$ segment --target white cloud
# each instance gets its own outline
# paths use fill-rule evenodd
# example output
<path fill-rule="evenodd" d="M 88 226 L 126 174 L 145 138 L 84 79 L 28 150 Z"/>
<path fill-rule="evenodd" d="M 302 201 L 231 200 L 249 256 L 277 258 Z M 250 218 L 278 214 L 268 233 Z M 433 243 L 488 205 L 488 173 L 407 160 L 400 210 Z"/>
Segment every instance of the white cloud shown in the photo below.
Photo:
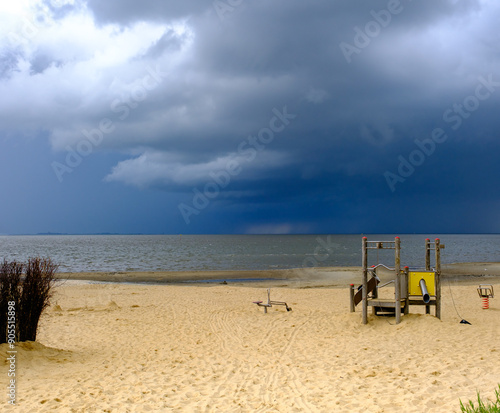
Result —
<path fill-rule="evenodd" d="M 76 9 L 59 19 L 37 20 L 37 13 L 32 4 L 23 8 L 19 13 L 0 42 L 0 52 L 8 63 L 0 73 L 0 93 L 10 98 L 0 100 L 0 119 L 4 132 L 28 133 L 33 135 L 42 130 L 49 131 L 53 146 L 57 149 L 62 149 L 78 140 L 83 127 L 91 128 L 105 116 L 109 116 L 111 103 L 137 87 L 138 83 L 148 74 L 147 67 L 155 68 L 160 61 L 163 73 L 182 63 L 182 57 L 193 42 L 193 33 L 184 21 L 163 22 L 139 22 L 123 28 L 115 24 L 97 26 L 90 11 L 83 7 Z M 173 40 L 180 39 L 181 48 L 166 51 L 159 59 L 153 60 L 143 58 L 149 49 L 159 42 L 167 32 Z"/>
<path fill-rule="evenodd" d="M 170 187 L 204 184 L 208 182 L 213 174 L 217 174 L 223 171 L 230 171 L 231 180 L 243 180 L 250 174 L 262 174 L 272 169 L 282 167 L 288 164 L 290 160 L 285 154 L 269 150 L 258 153 L 254 152 L 255 157 L 250 159 L 247 151 L 245 154 L 233 153 L 197 163 L 188 162 L 180 156 L 165 152 L 147 150 L 138 157 L 119 162 L 105 179 L 110 182 L 116 181 L 141 188 L 153 186 Z"/>

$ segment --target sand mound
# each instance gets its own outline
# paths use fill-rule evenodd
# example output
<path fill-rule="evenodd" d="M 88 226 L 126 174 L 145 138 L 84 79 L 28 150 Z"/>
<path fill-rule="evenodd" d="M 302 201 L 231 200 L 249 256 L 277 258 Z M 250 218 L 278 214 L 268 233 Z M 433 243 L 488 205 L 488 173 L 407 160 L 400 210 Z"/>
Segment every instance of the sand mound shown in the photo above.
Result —
<path fill-rule="evenodd" d="M 63 310 L 60 305 L 57 304 L 51 307 L 51 309 L 52 311 L 57 312 L 62 312 Z"/>
<path fill-rule="evenodd" d="M 16 354 L 16 357 L 21 365 L 21 369 L 29 365 L 46 362 L 52 365 L 52 362 L 61 363 L 69 361 L 72 356 L 70 351 L 48 347 L 38 342 L 26 341 L 27 342 L 15 343 L 14 349 L 10 348 L 8 344 L 4 344 L 0 345 L 0 358 L 6 362 L 7 357 L 12 354 Z M 12 353 L 13 350 L 17 353 Z"/>

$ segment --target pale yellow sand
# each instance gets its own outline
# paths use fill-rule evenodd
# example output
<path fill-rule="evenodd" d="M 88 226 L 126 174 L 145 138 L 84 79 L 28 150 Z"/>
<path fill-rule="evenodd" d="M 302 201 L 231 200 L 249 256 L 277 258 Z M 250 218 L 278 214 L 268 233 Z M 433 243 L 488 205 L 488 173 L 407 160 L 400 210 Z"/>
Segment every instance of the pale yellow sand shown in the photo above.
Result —
<path fill-rule="evenodd" d="M 0 372 L 0 410 L 26 412 L 60 411 L 65 412 L 412 412 L 459 412 L 459 400 L 475 399 L 477 390 L 491 399 L 500 380 L 500 284 L 496 278 L 480 279 L 477 283 L 459 284 L 454 280 L 443 284 L 443 316 L 441 321 L 432 316 L 422 314 L 423 307 L 412 307 L 412 315 L 402 317 L 402 323 L 394 326 L 394 318 L 369 317 L 369 325 L 362 325 L 360 310 L 349 314 L 349 296 L 347 288 L 319 288 L 304 280 L 273 282 L 272 299 L 287 302 L 294 310 L 287 313 L 283 307 L 273 307 L 267 315 L 251 301 L 267 299 L 265 285 L 157 285 L 81 284 L 71 283 L 58 287 L 53 303 L 42 319 L 37 343 L 18 345 L 17 384 L 18 405 L 12 410 L 7 405 L 7 374 L 5 361 Z M 476 290 L 478 282 L 494 282 L 498 297 L 490 300 L 490 310 L 483 310 Z M 452 296 L 461 316 L 473 325 L 460 324 L 452 302 Z M 1 345 L 0 358 L 6 360 L 6 345 Z M 327 280 L 327 271 L 317 279 Z"/>

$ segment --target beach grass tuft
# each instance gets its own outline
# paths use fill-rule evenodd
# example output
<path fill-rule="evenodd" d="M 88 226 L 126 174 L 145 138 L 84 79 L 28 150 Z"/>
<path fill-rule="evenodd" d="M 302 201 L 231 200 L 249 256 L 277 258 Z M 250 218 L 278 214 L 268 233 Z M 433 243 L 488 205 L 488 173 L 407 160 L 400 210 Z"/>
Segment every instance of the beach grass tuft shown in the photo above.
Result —
<path fill-rule="evenodd" d="M 485 404 L 480 395 L 477 391 L 477 406 L 475 406 L 474 401 L 469 401 L 465 406 L 460 399 L 461 412 L 468 413 L 500 413 L 500 383 L 499 386 L 499 390 L 495 390 L 496 400 L 495 402 L 488 402 L 488 404 Z"/>

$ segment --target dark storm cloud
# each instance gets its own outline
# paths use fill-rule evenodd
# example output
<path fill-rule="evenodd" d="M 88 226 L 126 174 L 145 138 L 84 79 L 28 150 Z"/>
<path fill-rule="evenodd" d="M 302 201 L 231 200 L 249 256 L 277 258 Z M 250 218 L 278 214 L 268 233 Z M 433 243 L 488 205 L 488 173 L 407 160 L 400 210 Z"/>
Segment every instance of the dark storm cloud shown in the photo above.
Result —
<path fill-rule="evenodd" d="M 106 181 L 182 194 L 188 204 L 195 190 L 201 190 L 232 163 L 240 167 L 210 204 L 216 211 L 257 209 L 261 216 L 280 216 L 281 205 L 297 205 L 281 215 L 283 222 L 299 221 L 303 229 L 317 217 L 337 213 L 350 223 L 349 210 L 363 214 L 366 196 L 377 204 L 378 217 L 386 215 L 389 205 L 427 198 L 463 202 L 469 196 L 497 199 L 496 190 L 488 190 L 491 181 L 499 178 L 500 171 L 490 164 L 499 148 L 497 110 L 500 99 L 497 22 L 500 12 L 495 2 L 475 0 L 314 1 L 200 1 L 182 2 L 90 1 L 52 10 L 63 38 L 53 29 L 39 26 L 37 38 L 17 56 L 4 59 L 5 72 L 17 70 L 14 81 L 3 86 L 5 94 L 18 94 L 4 111 L 5 129 L 16 129 L 22 117 L 25 126 L 47 130 L 55 150 L 76 150 L 89 133 L 103 138 L 91 150 L 121 153 L 121 160 L 110 166 Z M 266 141 L 265 131 L 277 112 L 287 111 L 295 117 Z M 73 21 L 88 37 L 78 39 L 63 22 Z M 21 83 L 30 88 L 29 113 L 18 110 L 28 105 Z M 97 130 L 103 118 L 110 121 L 109 133 Z M 434 130 L 441 128 L 448 138 L 433 140 Z"/>
<path fill-rule="evenodd" d="M 397 170 L 399 157 L 411 154 L 413 140 L 420 136 L 423 140 L 436 127 L 443 126 L 442 116 L 449 106 L 467 97 L 486 68 L 455 49 L 453 21 L 472 23 L 481 9 L 478 1 L 459 2 L 399 2 L 389 24 L 348 63 L 339 45 L 342 41 L 355 45 L 356 28 L 362 29 L 392 3 L 381 1 L 367 4 L 358 2 L 344 3 L 319 2 L 313 5 L 300 2 L 246 4 L 219 22 L 208 7 L 204 15 L 193 20 L 196 36 L 190 68 L 202 78 L 202 84 L 193 91 L 193 104 L 210 98 L 215 106 L 211 128 L 199 136 L 183 137 L 173 145 L 182 152 L 189 151 L 195 161 L 197 152 L 213 157 L 235 151 L 237 142 L 248 134 L 257 133 L 271 107 L 284 102 L 301 118 L 287 130 L 285 138 L 274 141 L 271 148 L 290 156 L 286 171 L 274 172 L 276 179 L 254 175 L 254 185 L 260 188 L 263 203 L 285 182 L 295 182 L 293 189 L 304 196 L 313 188 L 340 191 L 347 194 L 355 193 L 363 177 L 373 181 L 367 187 L 383 191 L 388 189 L 382 174 L 388 169 Z M 243 191 L 250 176 L 243 175 L 231 185 Z M 123 8 L 115 20 L 127 20 Z M 460 73 L 461 67 L 471 71 L 467 77 Z M 453 159 L 443 158 L 444 164 L 453 163 Z M 133 20 L 135 11 L 131 10 L 128 21 Z M 430 36 L 428 30 L 436 32 L 437 36 Z M 198 14 L 195 7 L 189 15 Z M 449 145 L 460 145 L 450 139 Z M 164 16 L 170 15 L 165 7 Z M 172 15 L 180 16 L 177 9 Z"/>

